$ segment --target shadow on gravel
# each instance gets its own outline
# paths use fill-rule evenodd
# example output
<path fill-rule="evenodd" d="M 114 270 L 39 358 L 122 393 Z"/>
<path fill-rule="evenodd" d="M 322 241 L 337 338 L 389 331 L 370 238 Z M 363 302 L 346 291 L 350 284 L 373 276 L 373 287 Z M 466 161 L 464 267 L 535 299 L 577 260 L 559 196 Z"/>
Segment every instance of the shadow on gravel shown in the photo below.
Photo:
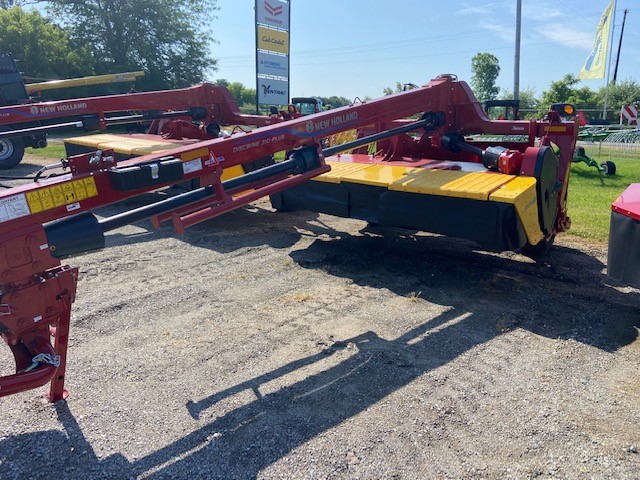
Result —
<path fill-rule="evenodd" d="M 194 418 L 220 400 L 245 390 L 256 392 L 256 400 L 221 417 L 168 446 L 137 460 L 129 461 L 118 454 L 99 460 L 63 400 L 54 406 L 66 433 L 50 431 L 0 439 L 0 479 L 22 478 L 27 471 L 31 478 L 50 478 L 51 472 L 56 472 L 56 478 L 168 478 L 247 479 L 256 477 L 258 473 L 307 441 L 361 412 L 424 374 L 449 362 L 470 349 L 495 337 L 498 332 L 482 327 L 482 319 L 466 315 L 454 308 L 391 341 L 385 340 L 370 332 L 335 343 L 317 354 L 301 359 L 197 402 L 191 402 L 186 406 Z M 346 349 L 353 351 L 353 355 L 335 366 L 279 391 L 263 396 L 257 390 L 262 384 Z M 349 465 L 338 458 L 336 473 L 345 473 Z"/>
<path fill-rule="evenodd" d="M 106 247 L 119 246 L 148 241 L 154 241 L 160 238 L 178 238 L 187 243 L 221 253 L 228 253 L 243 249 L 259 246 L 268 246 L 278 249 L 288 248 L 296 244 L 303 235 L 313 236 L 328 235 L 337 238 L 341 233 L 319 222 L 317 213 L 297 211 L 293 223 L 291 215 L 278 213 L 258 207 L 251 206 L 238 209 L 189 228 L 183 235 L 177 236 L 170 223 L 163 224 L 160 229 L 154 230 L 148 221 L 141 221 L 135 225 L 145 230 L 135 234 L 124 234 L 110 231 L 106 236 Z M 99 211 L 100 215 L 111 215 L 140 205 L 131 203 L 130 205 L 124 204 Z"/>
<path fill-rule="evenodd" d="M 0 170 L 0 188 L 9 188 L 27 183 L 33 179 L 38 171 L 43 167 L 43 166 L 24 163 L 22 163 L 17 166 L 9 170 Z M 55 163 L 57 160 L 52 159 L 50 163 Z"/>
<path fill-rule="evenodd" d="M 353 280 L 356 284 L 388 289 L 399 295 L 406 296 L 421 291 L 421 298 L 441 304 L 474 309 L 489 308 L 494 313 L 498 329 L 505 331 L 518 327 L 549 338 L 572 339 L 610 352 L 636 341 L 640 327 L 640 294 L 618 288 L 604 273 L 605 265 L 596 258 L 575 249 L 555 245 L 548 254 L 536 261 L 514 253 L 496 254 L 480 250 L 471 242 L 439 236 L 414 235 L 403 230 L 368 227 L 361 231 L 365 236 L 353 236 L 343 233 L 340 238 L 325 241 L 317 240 L 310 247 L 291 253 L 292 258 L 304 268 L 321 269 L 332 275 Z M 510 310 L 517 315 L 504 315 Z"/>
<path fill-rule="evenodd" d="M 171 444 L 144 457 L 131 461 L 118 454 L 99 460 L 64 401 L 55 406 L 65 432 L 50 431 L 0 439 L 0 478 L 49 478 L 54 471 L 57 478 L 205 478 L 236 479 L 255 478 L 259 473 L 308 441 L 360 413 L 425 374 L 513 328 L 522 328 L 546 337 L 575 340 L 611 352 L 638 339 L 640 297 L 635 293 L 626 294 L 609 286 L 601 262 L 577 250 L 557 246 L 543 262 L 529 262 L 519 255 L 496 255 L 474 250 L 471 244 L 443 237 L 412 235 L 401 231 L 364 230 L 361 237 L 326 229 L 324 238 L 315 240 L 310 247 L 290 253 L 293 260 L 306 269 L 320 269 L 336 277 L 352 279 L 356 284 L 387 289 L 403 297 L 415 292 L 417 301 L 424 299 L 451 309 L 392 340 L 384 340 L 372 331 L 335 343 L 321 352 L 293 362 L 195 402 L 187 403 L 188 412 L 195 418 L 224 399 L 243 391 L 253 391 L 256 399 L 225 414 Z M 350 355 L 336 365 L 278 391 L 262 396 L 259 387 L 263 384 L 338 353 Z M 245 239 L 241 246 L 270 243 L 269 237 L 250 238 L 256 223 L 245 221 L 256 213 L 247 210 L 234 220 L 235 235 Z M 310 229 L 306 218 L 303 226 L 289 215 L 278 222 L 288 223 L 294 240 L 300 230 Z M 209 222 L 205 230 L 189 240 L 208 248 L 221 248 L 200 237 L 213 226 Z M 343 458 L 335 459 L 335 475 L 347 475 L 348 462 Z M 581 308 L 588 298 L 590 309 Z"/>

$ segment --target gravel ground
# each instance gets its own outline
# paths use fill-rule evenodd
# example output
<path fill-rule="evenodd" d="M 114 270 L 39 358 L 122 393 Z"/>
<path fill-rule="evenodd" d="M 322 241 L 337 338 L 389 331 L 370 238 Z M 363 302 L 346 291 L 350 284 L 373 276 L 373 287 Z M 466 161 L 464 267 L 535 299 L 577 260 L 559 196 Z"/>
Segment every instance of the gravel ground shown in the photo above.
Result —
<path fill-rule="evenodd" d="M 154 479 L 337 478 L 361 479 L 492 478 L 640 478 L 640 291 L 611 283 L 605 275 L 606 247 L 563 235 L 543 262 L 512 253 L 490 254 L 464 241 L 392 229 L 371 228 L 362 222 L 303 212 L 276 213 L 263 201 L 192 228 L 179 238 L 168 227 L 154 232 L 146 221 L 109 234 L 107 249 L 68 260 L 80 268 L 81 278 L 73 315 L 67 375 L 68 400 L 52 405 L 42 400 L 43 389 L 0 399 L 0 479 L 150 478 Z M 12 373 L 12 358 L 6 346 L 0 353 L 0 374 Z M 105 215 L 139 204 L 133 202 L 100 211 Z"/>

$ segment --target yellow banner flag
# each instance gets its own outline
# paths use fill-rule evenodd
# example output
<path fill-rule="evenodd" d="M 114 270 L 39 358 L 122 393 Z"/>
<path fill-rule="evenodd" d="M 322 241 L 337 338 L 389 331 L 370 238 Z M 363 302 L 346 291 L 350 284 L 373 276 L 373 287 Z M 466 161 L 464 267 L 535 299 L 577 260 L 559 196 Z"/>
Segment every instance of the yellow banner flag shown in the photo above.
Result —
<path fill-rule="evenodd" d="M 593 79 L 604 78 L 605 74 L 607 54 L 611 25 L 613 14 L 613 6 L 614 2 L 612 1 L 602 14 L 597 28 L 593 47 L 580 72 L 577 78 L 584 79 Z"/>

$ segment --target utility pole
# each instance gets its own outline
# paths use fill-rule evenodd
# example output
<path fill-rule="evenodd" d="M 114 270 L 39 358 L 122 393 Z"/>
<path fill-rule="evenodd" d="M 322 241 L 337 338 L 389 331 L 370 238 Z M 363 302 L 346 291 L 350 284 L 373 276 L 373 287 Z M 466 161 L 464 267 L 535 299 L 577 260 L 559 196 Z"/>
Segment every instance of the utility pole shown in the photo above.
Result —
<path fill-rule="evenodd" d="M 624 13 L 621 30 L 618 49 L 613 78 L 611 83 L 615 85 L 617 78 L 618 69 L 621 50 L 623 37 L 626 18 L 628 11 L 629 10 L 625 8 Z"/>
<path fill-rule="evenodd" d="M 513 96 L 514 100 L 519 100 L 519 86 L 520 54 L 521 30 L 521 0 L 517 0 L 516 25 L 515 53 L 514 62 L 514 83 Z"/>

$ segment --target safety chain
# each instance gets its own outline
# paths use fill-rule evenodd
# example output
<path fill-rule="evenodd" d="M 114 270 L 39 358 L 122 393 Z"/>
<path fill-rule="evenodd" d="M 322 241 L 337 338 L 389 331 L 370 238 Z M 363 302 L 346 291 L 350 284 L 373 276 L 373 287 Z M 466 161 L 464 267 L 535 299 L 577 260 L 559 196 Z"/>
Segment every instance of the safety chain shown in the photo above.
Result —
<path fill-rule="evenodd" d="M 57 367 L 60 365 L 61 359 L 60 355 L 53 355 L 45 353 L 41 353 L 33 357 L 31 365 L 23 370 L 23 372 L 28 372 L 34 369 L 41 363 L 47 363 Z"/>

